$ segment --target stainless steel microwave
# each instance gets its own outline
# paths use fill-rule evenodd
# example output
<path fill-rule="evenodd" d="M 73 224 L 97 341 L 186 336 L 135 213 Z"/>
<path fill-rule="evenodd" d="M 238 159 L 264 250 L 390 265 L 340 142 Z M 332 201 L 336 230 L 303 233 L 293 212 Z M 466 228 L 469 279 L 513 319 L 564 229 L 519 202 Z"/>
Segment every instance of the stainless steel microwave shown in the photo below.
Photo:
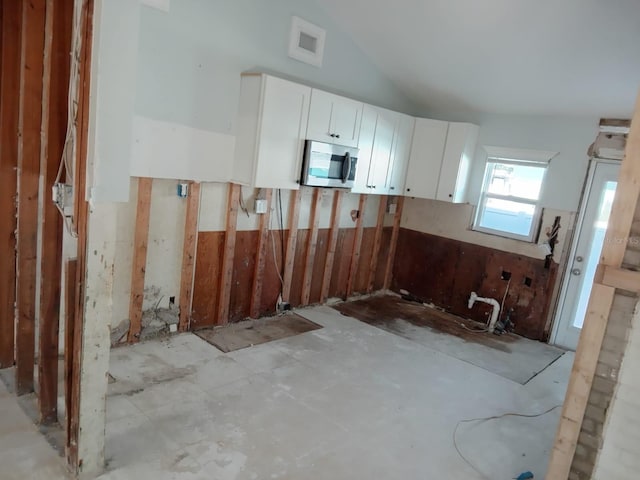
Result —
<path fill-rule="evenodd" d="M 343 146 L 310 140 L 306 140 L 305 145 L 301 181 L 301 185 L 328 187 L 352 188 L 354 185 L 355 176 L 359 151 L 357 148 Z"/>

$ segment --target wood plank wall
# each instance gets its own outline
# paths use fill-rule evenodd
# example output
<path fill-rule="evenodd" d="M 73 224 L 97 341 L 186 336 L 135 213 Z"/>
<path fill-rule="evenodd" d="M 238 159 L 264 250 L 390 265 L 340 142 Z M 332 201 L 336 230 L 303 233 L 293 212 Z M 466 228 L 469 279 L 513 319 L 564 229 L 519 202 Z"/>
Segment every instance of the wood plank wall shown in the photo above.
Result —
<path fill-rule="evenodd" d="M 309 213 L 310 223 L 308 228 L 297 229 L 300 212 L 300 192 L 294 192 L 291 197 L 289 224 L 285 231 L 275 230 L 266 236 L 265 258 L 261 257 L 262 231 L 237 231 L 233 261 L 231 294 L 229 298 L 228 321 L 235 322 L 250 317 L 273 315 L 281 286 L 278 269 L 283 266 L 282 251 L 285 251 L 284 282 L 289 294 L 282 296 L 294 307 L 320 303 L 331 297 L 347 297 L 351 271 L 351 294 L 364 294 L 371 290 L 379 290 L 383 288 L 388 255 L 391 250 L 392 227 L 383 227 L 384 215 L 378 215 L 379 226 L 365 227 L 361 221 L 358 235 L 358 228 L 340 228 L 339 221 L 344 192 L 328 191 L 324 194 L 333 196 L 330 228 L 318 228 L 318 212 L 323 191 L 317 188 L 313 195 Z M 210 290 L 211 281 L 221 274 L 226 232 L 212 232 L 199 232 L 193 300 L 192 328 L 196 329 L 219 324 L 215 312 L 220 308 L 220 294 Z M 262 271 L 259 301 L 251 297 L 255 294 L 256 272 Z M 380 242 L 376 261 L 372 258 L 375 250 L 376 236 Z M 359 208 L 363 209 L 368 197 L 363 194 Z M 354 250 L 358 252 L 357 261 L 352 263 Z M 256 266 L 256 261 L 264 261 L 264 267 Z"/>
<path fill-rule="evenodd" d="M 393 290 L 405 289 L 425 302 L 431 302 L 449 312 L 485 322 L 492 308 L 485 304 L 477 304 L 469 311 L 467 301 L 472 290 L 481 296 L 495 298 L 501 302 L 508 287 L 508 293 L 503 307 L 507 311 L 512 308 L 516 333 L 532 339 L 545 340 L 546 313 L 550 305 L 550 294 L 556 281 L 557 265 L 554 261 L 547 270 L 544 259 L 536 259 L 407 229 L 400 229 L 392 283 Z M 502 279 L 503 273 L 510 274 L 510 280 Z"/>

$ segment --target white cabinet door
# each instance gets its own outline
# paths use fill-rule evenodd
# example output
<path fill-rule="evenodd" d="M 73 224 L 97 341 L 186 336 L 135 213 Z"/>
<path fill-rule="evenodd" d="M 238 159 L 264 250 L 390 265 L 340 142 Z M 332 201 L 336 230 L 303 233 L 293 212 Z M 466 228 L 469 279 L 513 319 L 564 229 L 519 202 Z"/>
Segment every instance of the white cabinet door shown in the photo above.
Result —
<path fill-rule="evenodd" d="M 468 123 L 452 123 L 449 126 L 437 191 L 436 199 L 443 201 L 455 203 L 466 203 L 466 191 L 471 163 L 474 157 L 479 130 L 479 126 Z"/>
<path fill-rule="evenodd" d="M 397 134 L 399 119 L 399 113 L 365 104 L 359 138 L 359 153 L 355 184 L 352 192 L 357 193 L 384 194 L 389 192 L 390 171 L 394 141 Z"/>
<path fill-rule="evenodd" d="M 398 114 L 399 118 L 392 154 L 392 163 L 390 170 L 389 193 L 393 195 L 403 195 L 404 191 L 408 165 L 415 122 L 415 118 L 411 116 L 403 114 Z"/>
<path fill-rule="evenodd" d="M 307 130 L 307 138 L 325 142 L 354 147 L 358 146 L 358 139 L 363 108 L 363 103 L 319 90 L 313 88 L 311 99 L 311 104 Z"/>
<path fill-rule="evenodd" d="M 243 75 L 242 79 L 236 143 L 236 150 L 232 181 L 242 184 L 262 188 L 298 189 L 311 92 L 311 88 L 267 75 Z"/>
<path fill-rule="evenodd" d="M 428 199 L 435 199 L 448 129 L 448 122 L 427 119 L 417 118 L 415 122 L 412 144 L 404 191 L 406 196 L 416 197 Z"/>
<path fill-rule="evenodd" d="M 395 112 L 379 108 L 377 109 L 377 117 L 376 130 L 374 138 L 373 152 L 369 178 L 372 193 L 380 194 L 384 194 L 388 193 L 391 176 L 392 155 L 394 140 L 396 136 L 399 122 L 399 115 Z"/>

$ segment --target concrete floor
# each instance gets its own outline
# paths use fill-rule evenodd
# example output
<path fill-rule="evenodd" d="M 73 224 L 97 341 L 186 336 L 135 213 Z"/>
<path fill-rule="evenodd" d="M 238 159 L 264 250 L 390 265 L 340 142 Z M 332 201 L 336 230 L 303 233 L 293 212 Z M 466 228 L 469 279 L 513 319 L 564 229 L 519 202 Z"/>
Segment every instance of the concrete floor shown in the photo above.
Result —
<path fill-rule="evenodd" d="M 339 314 L 329 307 L 317 307 L 297 312 L 325 328 L 225 355 L 191 333 L 111 351 L 111 373 L 116 381 L 109 386 L 106 454 L 109 470 L 100 479 L 260 479 L 350 480 L 380 478 L 424 479 L 428 478 L 511 479 L 527 469 L 543 479 L 560 409 L 535 419 L 510 417 L 492 421 L 460 424 L 456 437 L 459 450 L 482 473 L 478 473 L 460 457 L 453 446 L 453 432 L 460 420 L 514 412 L 535 414 L 562 403 L 573 357 L 567 353 L 524 386 L 422 345 Z M 0 458 L 3 472 L 11 471 L 12 457 L 3 448 L 11 443 L 5 424 L 4 396 L 0 396 L 3 410 L 0 425 Z M 34 436 L 30 441 L 43 467 L 60 465 L 38 446 L 44 441 L 27 418 Z M 64 478 L 52 471 L 46 479 Z M 3 478 L 39 478 L 21 475 Z"/>

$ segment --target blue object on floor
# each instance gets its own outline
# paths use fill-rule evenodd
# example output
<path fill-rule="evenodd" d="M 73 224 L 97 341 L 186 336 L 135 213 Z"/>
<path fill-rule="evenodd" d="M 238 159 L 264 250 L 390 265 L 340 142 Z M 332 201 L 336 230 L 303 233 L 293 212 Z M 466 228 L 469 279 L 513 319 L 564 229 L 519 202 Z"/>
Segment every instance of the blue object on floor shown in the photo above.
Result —
<path fill-rule="evenodd" d="M 533 479 L 534 477 L 533 473 L 529 471 L 527 471 L 522 473 L 515 479 L 518 480 L 526 480 Z"/>

